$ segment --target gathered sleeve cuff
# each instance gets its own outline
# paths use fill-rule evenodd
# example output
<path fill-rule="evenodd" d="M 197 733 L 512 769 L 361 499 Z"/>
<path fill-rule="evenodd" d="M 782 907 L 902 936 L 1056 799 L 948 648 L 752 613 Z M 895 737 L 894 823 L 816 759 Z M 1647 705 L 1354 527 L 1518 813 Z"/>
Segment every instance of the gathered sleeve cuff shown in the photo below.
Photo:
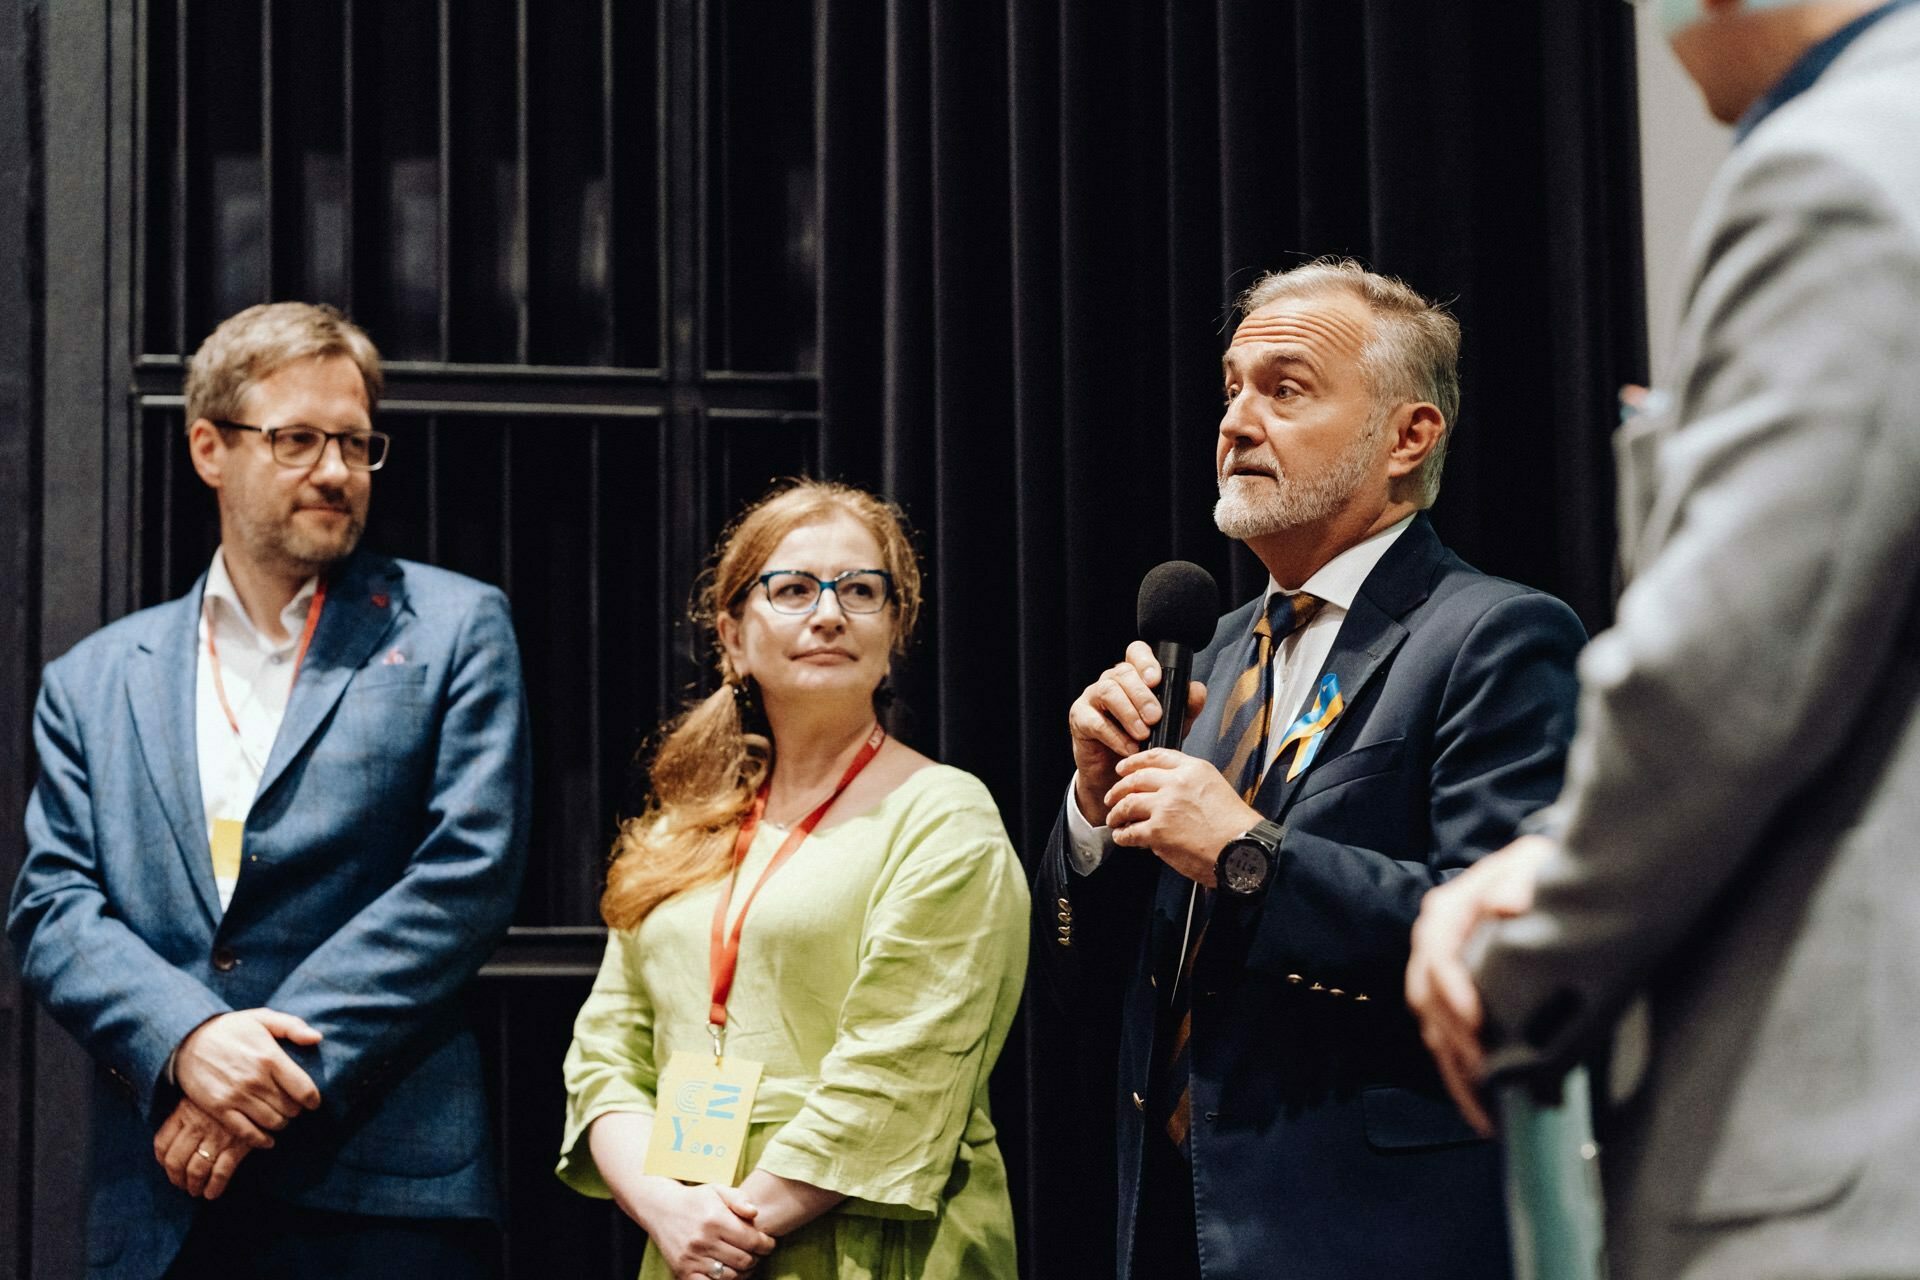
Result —
<path fill-rule="evenodd" d="M 937 1211 L 964 1141 L 986 1141 L 992 1134 L 982 1112 L 981 1132 L 967 1133 L 1018 1002 L 1026 967 L 1028 894 L 1023 874 L 990 796 L 975 779 L 959 796 L 944 788 L 908 820 L 868 905 L 859 970 L 842 1007 L 834 1046 L 821 1065 L 820 1079 L 795 1117 L 774 1136 L 757 1163 L 760 1169 L 849 1196 L 843 1211 L 881 1216 L 930 1216 Z"/>
<path fill-rule="evenodd" d="M 586 1136 L 595 1119 L 612 1112 L 653 1115 L 658 1072 L 652 1050 L 653 1010 L 638 976 L 631 931 L 610 930 L 599 974 L 576 1019 L 573 1039 L 564 1060 L 563 1077 L 567 1095 L 564 1128 L 556 1174 L 571 1188 L 589 1196 L 611 1199 L 612 1193 L 595 1162 Z"/>

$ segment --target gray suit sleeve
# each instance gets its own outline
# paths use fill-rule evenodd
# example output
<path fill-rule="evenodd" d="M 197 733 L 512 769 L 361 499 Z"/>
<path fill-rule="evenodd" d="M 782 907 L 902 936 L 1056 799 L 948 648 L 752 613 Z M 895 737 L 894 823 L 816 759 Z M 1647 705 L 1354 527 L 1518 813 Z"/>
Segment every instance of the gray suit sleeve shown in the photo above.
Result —
<path fill-rule="evenodd" d="M 1786 822 L 1839 763 L 1913 600 L 1920 530 L 1920 432 L 1911 416 L 1920 399 L 1920 257 L 1912 230 L 1873 182 L 1818 147 L 1772 147 L 1750 158 L 1732 185 L 1683 322 L 1677 429 L 1660 442 L 1650 516 L 1638 535 L 1639 571 L 1620 602 L 1617 625 L 1594 640 L 1580 662 L 1582 693 L 1563 795 L 1552 814 L 1561 852 L 1543 871 L 1534 912 L 1481 932 L 1474 962 L 1487 1007 L 1494 1073 L 1566 1059 L 1590 1040 L 1635 987 L 1765 855 L 1769 829 Z"/>

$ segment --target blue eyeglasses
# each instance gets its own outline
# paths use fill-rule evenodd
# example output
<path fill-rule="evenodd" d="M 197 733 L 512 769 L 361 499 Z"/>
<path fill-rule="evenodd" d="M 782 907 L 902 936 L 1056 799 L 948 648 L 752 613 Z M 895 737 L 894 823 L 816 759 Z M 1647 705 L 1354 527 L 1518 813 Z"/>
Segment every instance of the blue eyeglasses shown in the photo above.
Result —
<path fill-rule="evenodd" d="M 893 588 L 891 574 L 881 569 L 847 570 L 828 580 L 804 571 L 782 570 L 766 572 L 758 576 L 755 584 L 764 588 L 770 605 L 776 612 L 798 615 L 810 614 L 817 608 L 825 591 L 832 591 L 841 609 L 850 614 L 872 614 L 881 611 L 892 598 Z"/>

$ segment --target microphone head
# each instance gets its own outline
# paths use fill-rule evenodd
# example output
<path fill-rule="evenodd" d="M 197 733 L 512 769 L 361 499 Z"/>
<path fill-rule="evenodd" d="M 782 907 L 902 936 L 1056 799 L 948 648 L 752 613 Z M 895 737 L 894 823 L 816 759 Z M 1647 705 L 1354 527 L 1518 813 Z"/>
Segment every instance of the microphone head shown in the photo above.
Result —
<path fill-rule="evenodd" d="M 1219 593 L 1215 580 L 1205 568 L 1191 562 L 1176 560 L 1156 565 L 1142 580 L 1137 600 L 1138 635 L 1152 645 L 1171 641 L 1198 651 L 1212 639 L 1219 615 Z"/>

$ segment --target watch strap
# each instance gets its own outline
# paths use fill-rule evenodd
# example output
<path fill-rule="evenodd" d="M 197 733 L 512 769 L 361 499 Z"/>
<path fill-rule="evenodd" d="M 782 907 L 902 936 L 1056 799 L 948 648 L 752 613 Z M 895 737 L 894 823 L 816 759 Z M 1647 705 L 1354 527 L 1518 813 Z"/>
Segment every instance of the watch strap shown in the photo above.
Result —
<path fill-rule="evenodd" d="M 1263 817 L 1240 838 L 1251 839 L 1263 844 L 1271 854 L 1277 855 L 1286 835 L 1286 828 L 1283 824 Z"/>

